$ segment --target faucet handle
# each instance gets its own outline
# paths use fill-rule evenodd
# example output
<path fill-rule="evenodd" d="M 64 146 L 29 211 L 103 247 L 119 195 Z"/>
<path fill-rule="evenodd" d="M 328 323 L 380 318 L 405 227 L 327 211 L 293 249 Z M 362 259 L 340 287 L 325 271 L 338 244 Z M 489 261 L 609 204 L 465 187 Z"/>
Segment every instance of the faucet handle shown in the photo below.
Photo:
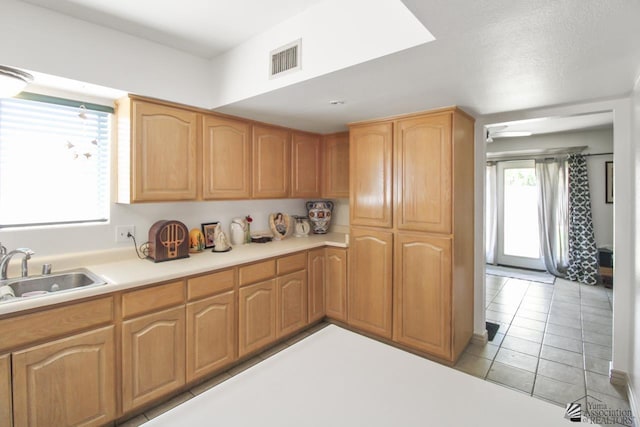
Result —
<path fill-rule="evenodd" d="M 0 243 L 0 257 L 2 257 L 6 255 L 7 254 L 7 250 L 5 246 Z"/>
<path fill-rule="evenodd" d="M 48 263 L 42 265 L 42 275 L 50 275 L 52 271 L 52 264 Z"/>
<path fill-rule="evenodd" d="M 18 248 L 14 251 L 17 251 L 24 254 L 26 259 L 30 259 L 30 256 L 34 255 L 35 253 L 32 249 L 28 248 Z"/>

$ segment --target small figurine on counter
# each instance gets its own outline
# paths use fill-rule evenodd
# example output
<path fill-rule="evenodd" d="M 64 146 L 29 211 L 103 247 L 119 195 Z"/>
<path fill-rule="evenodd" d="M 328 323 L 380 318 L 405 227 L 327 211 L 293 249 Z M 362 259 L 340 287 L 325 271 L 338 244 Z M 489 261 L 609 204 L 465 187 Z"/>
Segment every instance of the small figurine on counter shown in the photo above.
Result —
<path fill-rule="evenodd" d="M 224 252 L 230 250 L 231 247 L 227 238 L 226 234 L 222 231 L 219 223 L 215 226 L 214 235 L 214 241 L 215 247 L 214 245 L 213 251 L 218 252 Z"/>

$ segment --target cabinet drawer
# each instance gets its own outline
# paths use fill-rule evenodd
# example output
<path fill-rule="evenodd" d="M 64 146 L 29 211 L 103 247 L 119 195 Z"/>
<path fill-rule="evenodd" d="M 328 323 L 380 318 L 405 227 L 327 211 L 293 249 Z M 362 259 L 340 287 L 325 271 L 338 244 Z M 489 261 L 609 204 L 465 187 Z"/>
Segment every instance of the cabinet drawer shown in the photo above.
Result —
<path fill-rule="evenodd" d="M 277 274 L 280 275 L 286 274 L 292 272 L 306 268 L 307 258 L 307 252 L 301 252 L 293 255 L 281 257 L 277 259 Z"/>
<path fill-rule="evenodd" d="M 234 268 L 189 279 L 187 282 L 187 297 L 189 301 L 217 294 L 234 288 L 235 280 L 235 273 Z"/>
<path fill-rule="evenodd" d="M 276 267 L 275 260 L 270 260 L 264 261 L 241 267 L 239 270 L 239 286 L 243 286 L 268 279 L 275 276 L 276 272 Z"/>
<path fill-rule="evenodd" d="M 33 313 L 20 316 L 16 316 L 0 320 L 0 351 L 14 348 L 44 339 L 60 336 L 92 327 L 110 323 L 114 321 L 113 297 L 106 297 L 94 300 Z"/>
<path fill-rule="evenodd" d="M 126 293 L 122 296 L 122 317 L 126 318 L 177 305 L 184 303 L 184 281 L 177 281 Z"/>

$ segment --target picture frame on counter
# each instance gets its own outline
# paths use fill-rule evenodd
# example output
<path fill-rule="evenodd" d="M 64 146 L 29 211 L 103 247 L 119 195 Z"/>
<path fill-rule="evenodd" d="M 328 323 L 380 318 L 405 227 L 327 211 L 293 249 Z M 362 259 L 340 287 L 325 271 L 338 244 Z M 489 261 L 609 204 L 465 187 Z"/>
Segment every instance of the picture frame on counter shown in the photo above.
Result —
<path fill-rule="evenodd" d="M 204 236 L 205 244 L 205 248 L 213 248 L 215 245 L 215 227 L 220 222 L 212 222 L 208 223 L 201 223 L 202 232 Z"/>

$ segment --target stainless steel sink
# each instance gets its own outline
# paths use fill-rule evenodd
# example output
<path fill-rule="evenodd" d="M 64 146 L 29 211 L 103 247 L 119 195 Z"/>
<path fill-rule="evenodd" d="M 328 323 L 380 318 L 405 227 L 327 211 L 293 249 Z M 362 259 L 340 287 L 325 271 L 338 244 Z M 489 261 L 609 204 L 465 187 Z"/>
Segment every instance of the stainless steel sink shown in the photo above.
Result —
<path fill-rule="evenodd" d="M 103 285 L 107 283 L 98 276 L 85 269 L 77 269 L 77 270 L 47 275 L 22 278 L 17 278 L 0 281 L 0 301 L 8 301 L 16 299 L 72 290 L 92 286 Z"/>

